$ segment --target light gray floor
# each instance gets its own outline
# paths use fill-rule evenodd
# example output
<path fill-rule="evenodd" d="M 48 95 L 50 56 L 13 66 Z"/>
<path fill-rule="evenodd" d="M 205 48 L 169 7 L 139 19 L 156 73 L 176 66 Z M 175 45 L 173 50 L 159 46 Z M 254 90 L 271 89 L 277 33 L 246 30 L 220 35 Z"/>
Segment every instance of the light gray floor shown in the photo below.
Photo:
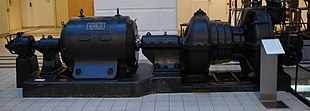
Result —
<path fill-rule="evenodd" d="M 0 110 L 4 110 L 21 111 L 23 110 L 32 111 L 40 110 L 47 111 L 53 110 L 58 111 L 78 111 L 82 110 L 93 111 L 97 110 L 100 111 L 310 111 L 310 109 L 290 94 L 285 92 L 278 92 L 278 100 L 281 100 L 289 106 L 289 109 L 267 109 L 260 103 L 259 99 L 259 92 L 230 92 L 196 93 L 182 93 L 160 94 L 153 94 L 142 97 L 134 98 L 22 98 L 22 93 L 21 89 L 15 89 L 15 69 L 11 68 L 2 68 L 0 71 Z"/>
<path fill-rule="evenodd" d="M 22 98 L 22 90 L 15 87 L 15 77 L 16 77 L 14 68 L 0 68 L 0 110 L 5 111 L 9 110 L 16 111 L 24 111 L 22 110 L 33 111 L 40 110 L 45 111 L 49 111 L 53 110 L 58 111 L 82 111 L 80 110 L 92 111 L 96 110 L 101 111 L 310 111 L 310 109 L 290 94 L 286 92 L 278 92 L 278 100 L 281 100 L 289 106 L 289 109 L 267 109 L 260 103 L 259 99 L 259 92 L 226 92 L 192 93 L 180 93 L 158 94 L 153 94 L 142 97 L 134 98 Z M 6 55 L 13 56 L 3 47 L 5 42 L 3 38 L 0 38 L 0 45 L 2 45 L 0 48 L 0 56 Z M 56 32 L 60 29 L 55 29 Z M 37 30 L 36 32 L 42 32 Z"/>

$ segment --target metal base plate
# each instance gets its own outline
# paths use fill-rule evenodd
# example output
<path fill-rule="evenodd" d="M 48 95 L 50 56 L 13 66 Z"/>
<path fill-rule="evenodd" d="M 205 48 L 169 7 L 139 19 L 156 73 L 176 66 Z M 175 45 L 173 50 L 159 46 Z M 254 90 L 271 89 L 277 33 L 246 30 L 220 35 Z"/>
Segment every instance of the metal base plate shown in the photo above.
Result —
<path fill-rule="evenodd" d="M 55 79 L 55 76 L 50 76 L 46 75 L 41 77 L 41 81 L 37 81 L 38 79 L 31 78 L 24 82 L 23 87 L 23 96 L 26 97 L 137 97 L 145 95 L 150 94 L 151 90 L 152 68 L 153 66 L 150 64 L 142 63 L 136 74 L 133 78 L 128 79 L 110 80 L 83 80 L 61 79 Z"/>
<path fill-rule="evenodd" d="M 23 83 L 23 96 L 26 97 L 137 97 L 153 93 L 173 93 L 196 92 L 213 92 L 246 91 L 258 91 L 259 87 L 258 83 L 246 82 L 222 82 L 218 83 L 215 81 L 209 81 L 201 83 L 185 83 L 182 81 L 181 74 L 177 73 L 173 73 L 157 74 L 153 75 L 153 65 L 146 63 L 140 63 L 136 75 L 132 78 L 128 79 L 110 80 L 83 80 L 61 79 L 55 79 L 55 76 L 47 75 L 41 77 L 40 82 L 33 78 L 29 79 Z M 284 83 L 289 83 L 289 81 L 281 81 L 283 87 Z M 281 78 L 283 79 L 278 80 L 291 80 Z"/>

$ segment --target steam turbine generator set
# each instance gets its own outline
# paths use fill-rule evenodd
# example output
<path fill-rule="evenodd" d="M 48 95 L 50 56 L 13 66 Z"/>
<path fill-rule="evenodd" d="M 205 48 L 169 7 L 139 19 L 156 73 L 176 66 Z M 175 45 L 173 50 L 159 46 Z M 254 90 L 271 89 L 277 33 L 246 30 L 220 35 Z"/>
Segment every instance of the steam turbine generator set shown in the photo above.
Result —
<path fill-rule="evenodd" d="M 63 27 L 60 38 L 53 38 L 52 36 L 44 37 L 38 41 L 31 35 L 27 35 L 20 33 L 7 37 L 8 43 L 4 46 L 13 54 L 19 54 L 16 60 L 17 84 L 17 88 L 23 88 L 23 96 L 28 97 L 123 97 L 141 96 L 152 93 L 169 92 L 219 91 L 241 91 L 258 90 L 260 58 L 260 39 L 265 38 L 273 38 L 277 36 L 274 33 L 274 22 L 270 13 L 267 13 L 264 8 L 249 8 L 243 11 L 239 24 L 235 26 L 229 26 L 231 24 L 216 20 L 210 20 L 204 11 L 200 9 L 195 13 L 188 23 L 185 30 L 179 35 L 153 35 L 149 32 L 140 39 L 138 37 L 137 23 L 129 17 L 120 15 L 119 12 L 114 16 L 100 17 L 93 17 L 81 16 L 72 18 Z M 216 64 L 230 61 L 231 60 L 239 60 L 242 72 L 238 76 L 241 81 L 227 84 L 215 82 L 209 73 L 210 64 Z M 278 90 L 288 90 L 290 87 L 290 76 L 285 73 L 281 67 L 289 62 L 283 60 L 292 56 L 288 55 L 284 55 L 279 58 L 278 85 Z M 43 63 L 41 68 L 39 68 L 37 57 L 34 53 L 36 49 L 43 54 Z M 147 63 L 138 59 L 138 52 L 141 48 L 146 57 L 152 64 Z"/>

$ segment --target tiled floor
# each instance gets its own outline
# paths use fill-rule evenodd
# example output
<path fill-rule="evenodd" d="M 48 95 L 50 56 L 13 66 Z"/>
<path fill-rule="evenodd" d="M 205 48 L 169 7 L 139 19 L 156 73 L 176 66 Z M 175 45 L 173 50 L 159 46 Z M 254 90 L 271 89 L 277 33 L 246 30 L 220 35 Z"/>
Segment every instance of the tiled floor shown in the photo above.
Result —
<path fill-rule="evenodd" d="M 22 98 L 22 94 L 21 89 L 15 89 L 15 69 L 5 68 L 7 69 L 0 69 L 0 110 L 5 110 L 20 111 L 24 110 L 29 111 L 37 111 L 35 110 L 49 111 L 53 110 L 58 111 L 96 111 L 94 110 L 103 111 L 310 111 L 310 108 L 307 107 L 290 94 L 285 92 L 278 92 L 278 100 L 281 100 L 289 106 L 289 109 L 266 109 L 259 101 L 259 92 L 224 92 L 202 93 L 183 93 L 161 94 L 153 94 L 142 97 L 134 98 Z"/>
<path fill-rule="evenodd" d="M 92 111 L 96 110 L 101 111 L 310 111 L 310 108 L 306 106 L 289 93 L 285 92 L 278 92 L 278 100 L 281 100 L 290 107 L 287 109 L 267 109 L 260 103 L 259 99 L 259 92 L 226 92 L 192 93 L 180 93 L 158 94 L 153 94 L 142 97 L 134 98 L 22 98 L 22 90 L 15 88 L 15 68 L 0 68 L 0 110 L 7 111 L 7 110 L 18 111 L 37 111 L 35 110 L 49 111 L 53 110 L 58 111 Z M 5 55 L 12 56 L 3 46 L 5 42 L 4 39 L 0 38 L 0 45 L 2 45 L 0 48 L 0 55 L 3 56 Z M 36 29 L 36 33 L 44 33 L 45 29 L 40 31 Z M 54 29 L 55 32 L 59 31 L 58 29 Z"/>

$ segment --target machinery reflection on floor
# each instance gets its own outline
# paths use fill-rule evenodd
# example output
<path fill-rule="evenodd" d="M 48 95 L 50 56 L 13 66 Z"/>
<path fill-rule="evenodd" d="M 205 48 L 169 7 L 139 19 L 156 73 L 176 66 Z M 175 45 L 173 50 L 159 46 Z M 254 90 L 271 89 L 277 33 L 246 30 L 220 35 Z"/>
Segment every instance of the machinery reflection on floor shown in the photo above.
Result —
<path fill-rule="evenodd" d="M 278 86 L 278 90 L 288 90 L 290 87 L 290 76 L 283 71 L 282 65 L 293 65 L 301 59 L 300 54 L 302 39 L 308 33 L 300 33 L 300 27 L 284 27 L 287 19 L 286 8 L 285 2 L 279 2 L 276 0 L 266 0 L 267 6 L 261 6 L 261 1 L 253 0 L 245 4 L 238 22 L 234 27 L 227 23 L 216 20 L 210 20 L 205 12 L 200 9 L 195 13 L 188 23 L 181 25 L 182 33 L 179 35 L 152 35 L 150 31 L 140 39 L 138 37 L 136 22 L 129 17 L 120 15 L 118 10 L 116 16 L 98 17 L 87 17 L 83 15 L 82 10 L 80 17 L 71 18 L 67 24 L 64 23 L 60 39 L 49 36 L 36 41 L 33 36 L 20 33 L 13 35 L 7 36 L 7 41 L 6 48 L 13 54 L 19 54 L 16 60 L 17 78 L 17 87 L 23 87 L 23 96 L 28 97 L 125 97 L 140 96 L 152 93 L 167 92 L 223 91 L 241 91 L 258 90 L 260 59 L 260 39 L 265 38 L 279 38 L 285 48 L 286 54 L 279 57 Z M 216 64 L 230 61 L 231 60 L 236 60 L 240 62 L 242 72 L 236 75 L 231 72 L 224 72 L 226 75 L 231 76 L 233 82 L 219 82 L 219 78 L 215 77 L 213 72 L 209 71 L 210 64 Z M 39 68 L 36 55 L 34 53 L 36 49 L 43 54 L 43 64 L 40 71 Z M 146 58 L 153 64 L 147 64 L 138 60 L 138 51 L 141 49 Z M 280 34 L 274 29 L 277 24 L 282 24 L 283 29 Z M 300 17 L 300 12 L 295 6 L 291 5 L 291 9 Z M 299 30 L 297 34 L 292 34 L 293 30 Z M 289 23 L 295 22 L 299 20 L 289 21 Z M 295 0 L 290 0 L 292 4 Z"/>

